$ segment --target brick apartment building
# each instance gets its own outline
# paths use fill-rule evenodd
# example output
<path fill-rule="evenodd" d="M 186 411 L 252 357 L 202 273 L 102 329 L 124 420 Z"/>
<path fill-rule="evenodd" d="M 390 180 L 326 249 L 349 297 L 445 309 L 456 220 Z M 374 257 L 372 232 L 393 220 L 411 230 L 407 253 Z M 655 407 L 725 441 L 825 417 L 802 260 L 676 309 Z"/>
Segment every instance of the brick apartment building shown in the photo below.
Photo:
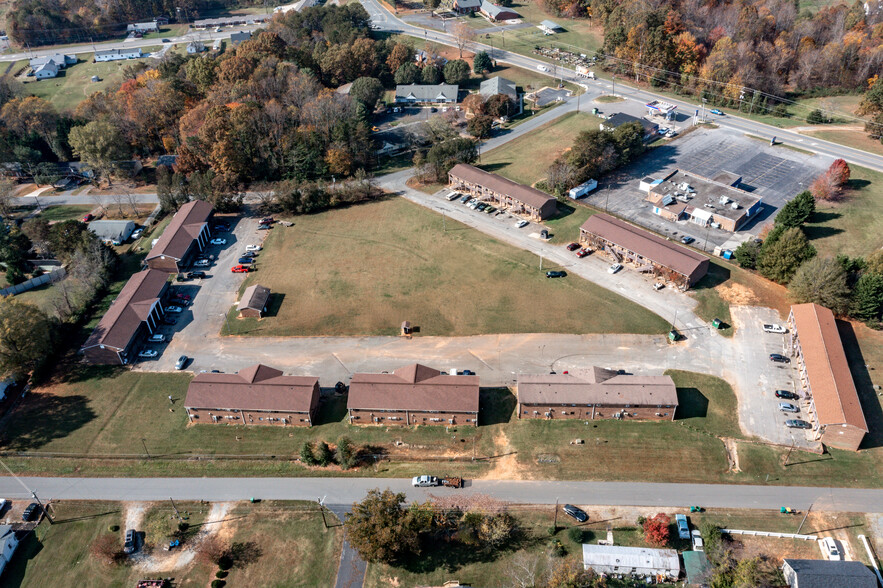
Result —
<path fill-rule="evenodd" d="M 527 216 L 534 220 L 543 220 L 555 216 L 557 212 L 556 198 L 529 186 L 522 185 L 497 175 L 467 164 L 457 164 L 449 171 L 449 182 L 454 189 L 466 191 L 480 200 L 491 201 L 500 208 L 506 209 L 512 213 Z"/>
<path fill-rule="evenodd" d="M 209 203 L 199 200 L 193 200 L 180 208 L 162 234 L 156 244 L 147 255 L 146 262 L 149 268 L 170 273 L 177 273 L 183 271 L 191 261 L 194 255 L 202 251 L 210 239 L 209 221 L 213 213 L 213 208 Z"/>

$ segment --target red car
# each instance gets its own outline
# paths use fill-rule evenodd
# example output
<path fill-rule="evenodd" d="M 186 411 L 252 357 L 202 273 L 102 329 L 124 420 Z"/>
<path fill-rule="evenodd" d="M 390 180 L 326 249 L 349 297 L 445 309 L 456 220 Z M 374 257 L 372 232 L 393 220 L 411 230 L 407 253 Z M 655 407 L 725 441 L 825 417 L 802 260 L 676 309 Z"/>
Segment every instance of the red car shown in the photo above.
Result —
<path fill-rule="evenodd" d="M 566 247 L 568 251 L 574 251 L 580 248 L 579 244 L 574 242 L 567 245 L 567 247 Z"/>
<path fill-rule="evenodd" d="M 81 222 L 86 223 L 90 222 L 94 219 L 94 215 L 90 213 L 88 213 L 83 217 Z"/>
<path fill-rule="evenodd" d="M 584 248 L 579 250 L 576 254 L 578 258 L 582 258 L 587 256 L 591 253 L 590 250 Z"/>
<path fill-rule="evenodd" d="M 239 265 L 232 267 L 231 270 L 234 273 L 247 273 L 252 270 L 251 269 L 250 267 L 243 265 Z"/>
<path fill-rule="evenodd" d="M 181 300 L 191 300 L 191 296 L 186 294 L 180 293 L 174 294 L 174 298 Z"/>
<path fill-rule="evenodd" d="M 261 219 L 259 224 L 273 224 L 276 220 L 272 217 L 265 217 Z"/>

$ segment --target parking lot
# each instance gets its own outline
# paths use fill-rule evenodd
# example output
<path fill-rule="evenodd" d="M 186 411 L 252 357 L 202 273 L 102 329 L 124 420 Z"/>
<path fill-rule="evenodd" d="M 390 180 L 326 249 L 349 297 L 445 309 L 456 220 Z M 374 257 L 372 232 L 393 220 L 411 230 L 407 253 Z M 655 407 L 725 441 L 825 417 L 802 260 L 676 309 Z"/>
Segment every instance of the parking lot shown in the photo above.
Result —
<path fill-rule="evenodd" d="M 664 145 L 654 148 L 633 164 L 624 169 L 587 197 L 587 201 L 596 206 L 614 213 L 664 235 L 679 239 L 685 235 L 695 237 L 695 246 L 709 251 L 732 240 L 735 235 L 727 231 L 697 225 L 684 220 L 673 223 L 653 213 L 651 205 L 643 200 L 646 194 L 638 189 L 640 180 L 646 177 L 659 178 L 676 168 L 710 178 L 723 170 L 732 172 L 742 177 L 740 188 L 762 197 L 763 205 L 759 214 L 740 229 L 739 234 L 757 235 L 765 223 L 770 221 L 784 204 L 798 193 L 809 188 L 813 180 L 830 166 L 832 159 L 822 155 L 802 153 L 749 138 L 738 132 L 724 129 L 703 129 L 693 131 Z"/>

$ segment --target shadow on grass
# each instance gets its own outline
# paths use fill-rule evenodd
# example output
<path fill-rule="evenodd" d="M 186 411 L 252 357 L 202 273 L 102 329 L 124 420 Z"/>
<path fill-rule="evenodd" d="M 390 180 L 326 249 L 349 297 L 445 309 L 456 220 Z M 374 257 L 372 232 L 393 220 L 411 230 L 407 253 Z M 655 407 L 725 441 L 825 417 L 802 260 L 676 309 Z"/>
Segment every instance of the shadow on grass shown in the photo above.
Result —
<path fill-rule="evenodd" d="M 870 181 L 862 179 L 851 179 L 847 181 L 847 186 L 846 186 L 848 190 L 857 190 L 862 189 L 870 185 L 871 183 Z"/>
<path fill-rule="evenodd" d="M 811 241 L 833 236 L 844 232 L 843 229 L 828 226 L 808 225 L 803 226 L 807 238 Z"/>
<path fill-rule="evenodd" d="M 332 396 L 323 398 L 320 404 L 316 419 L 315 426 L 319 426 L 325 424 L 338 423 L 344 421 L 348 412 L 346 407 L 347 399 L 345 396 Z"/>
<path fill-rule="evenodd" d="M 279 311 L 283 303 L 285 297 L 285 293 L 272 292 L 269 296 L 264 317 L 274 317 L 278 316 Z"/>
<path fill-rule="evenodd" d="M 31 560 L 37 557 L 43 549 L 43 545 L 37 538 L 35 532 L 30 532 L 20 542 L 14 556 L 4 570 L 3 575 L 3 586 L 11 588 L 17 588 L 22 585 Z"/>
<path fill-rule="evenodd" d="M 412 556 L 400 562 L 398 566 L 412 573 L 419 574 L 430 573 L 438 569 L 442 569 L 449 573 L 455 572 L 467 565 L 492 562 L 504 555 L 524 549 L 539 542 L 540 538 L 532 537 L 523 531 L 519 531 L 504 546 L 498 549 L 482 549 L 474 545 L 468 545 L 457 541 L 447 542 L 441 541 L 431 538 L 427 538 L 422 553 L 418 556 Z"/>
<path fill-rule="evenodd" d="M 484 426 L 500 424 L 506 424 L 511 422 L 517 401 L 515 396 L 509 389 L 503 388 L 496 388 L 492 389 L 484 389 L 480 390 L 479 426 Z"/>
<path fill-rule="evenodd" d="M 118 509 L 116 510 L 111 510 L 103 512 L 64 519 L 60 519 L 56 517 L 54 520 L 54 524 L 62 524 L 81 521 L 94 519 L 104 517 L 110 515 L 114 515 L 118 514 L 122 511 Z"/>
<path fill-rule="evenodd" d="M 846 353 L 851 373 L 854 380 L 869 431 L 863 440 L 860 449 L 868 449 L 883 446 L 883 409 L 874 389 L 867 364 L 856 337 L 854 329 L 850 323 L 843 321 L 837 321 L 838 330 Z"/>
<path fill-rule="evenodd" d="M 678 420 L 682 420 L 692 418 L 703 418 L 707 416 L 709 403 L 708 398 L 699 390 L 695 388 L 677 388 L 678 404 L 676 415 Z"/>
<path fill-rule="evenodd" d="M 693 291 L 712 289 L 730 279 L 731 273 L 729 269 L 712 261 L 709 266 L 708 272 L 696 285 L 692 287 Z"/>
<path fill-rule="evenodd" d="M 843 215 L 841 213 L 833 211 L 815 211 L 808 222 L 814 224 L 819 224 L 832 221 L 838 219 Z"/>
<path fill-rule="evenodd" d="M 576 209 L 572 206 L 566 203 L 561 201 L 557 201 L 557 213 L 555 217 L 549 220 L 561 220 L 569 216 L 574 213 Z"/>
<path fill-rule="evenodd" d="M 493 163 L 481 164 L 481 168 L 485 171 L 490 172 L 494 172 L 511 164 L 513 162 L 499 162 Z"/>
<path fill-rule="evenodd" d="M 48 394 L 42 394 L 28 399 L 27 410 L 15 410 L 6 425 L 0 445 L 5 449 L 15 451 L 26 451 L 40 448 L 56 439 L 63 438 L 95 419 L 97 415 L 88 405 L 88 398 L 79 395 L 61 397 Z"/>

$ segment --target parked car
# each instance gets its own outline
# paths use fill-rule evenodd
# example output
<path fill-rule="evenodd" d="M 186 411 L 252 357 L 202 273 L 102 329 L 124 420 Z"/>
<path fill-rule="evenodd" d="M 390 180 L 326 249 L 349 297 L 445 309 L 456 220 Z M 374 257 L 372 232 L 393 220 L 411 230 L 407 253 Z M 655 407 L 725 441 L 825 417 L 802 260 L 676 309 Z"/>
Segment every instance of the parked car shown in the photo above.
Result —
<path fill-rule="evenodd" d="M 203 279 L 207 277 L 206 273 L 202 271 L 192 271 L 187 274 L 188 279 Z"/>
<path fill-rule="evenodd" d="M 254 251 L 246 251 L 240 256 L 242 257 L 253 258 L 257 257 L 258 253 Z"/>
<path fill-rule="evenodd" d="M 777 324 L 763 324 L 763 331 L 767 333 L 782 334 L 787 333 L 786 329 L 782 326 Z"/>
<path fill-rule="evenodd" d="M 165 312 L 170 313 L 178 314 L 182 312 L 183 312 L 183 308 L 179 306 L 168 306 L 166 307 L 165 308 Z"/>
<path fill-rule="evenodd" d="M 210 240 L 211 245 L 215 245 L 219 246 L 226 245 L 227 242 L 226 239 L 218 238 Z"/>
<path fill-rule="evenodd" d="M 653 289 L 656 291 L 658 291 L 664 288 L 665 286 L 665 284 L 661 282 L 657 282 L 653 284 Z"/>
<path fill-rule="evenodd" d="M 35 502 L 28 505 L 22 514 L 22 520 L 26 522 L 31 521 L 35 518 L 39 517 L 39 515 L 43 512 L 39 504 Z"/>
<path fill-rule="evenodd" d="M 164 38 L 160 41 L 163 43 L 169 43 L 171 42 L 170 39 L 166 38 Z"/>
<path fill-rule="evenodd" d="M 565 271 L 549 271 L 547 272 L 546 273 L 546 277 L 549 278 L 559 278 L 566 277 L 566 274 L 567 275 Z"/>
<path fill-rule="evenodd" d="M 249 256 L 250 257 L 242 257 L 238 259 L 237 263 L 242 264 L 251 264 L 254 262 L 253 258 Z"/>
<path fill-rule="evenodd" d="M 276 222 L 276 220 L 274 217 L 270 216 L 271 217 L 263 217 L 260 221 L 261 224 L 272 224 Z"/>
<path fill-rule="evenodd" d="M 259 251 L 263 248 L 259 245 L 247 245 L 246 248 L 246 252 L 250 251 L 255 252 Z"/>
<path fill-rule="evenodd" d="M 183 370 L 189 360 L 188 356 L 184 355 L 183 355 L 178 358 L 178 359 L 175 365 L 175 369 L 178 370 Z"/>
<path fill-rule="evenodd" d="M 175 299 L 184 300 L 188 301 L 191 300 L 191 296 L 183 293 L 175 293 L 174 296 Z"/>
<path fill-rule="evenodd" d="M 162 343 L 166 341 L 165 335 L 160 333 L 154 333 L 148 338 L 148 342 L 155 343 Z"/>
<path fill-rule="evenodd" d="M 131 235 L 131 238 L 133 241 L 139 239 L 143 233 L 143 229 L 139 228 L 140 229 L 136 229 Z"/>
<path fill-rule="evenodd" d="M 412 486 L 417 487 L 434 487 L 439 485 L 437 477 L 426 475 L 421 476 L 415 476 L 412 480 Z"/>
<path fill-rule="evenodd" d="M 138 353 L 138 357 L 144 359 L 150 358 L 154 358 L 158 356 L 158 351 L 151 349 L 143 349 Z"/>
<path fill-rule="evenodd" d="M 688 236 L 682 236 L 681 241 L 684 244 L 689 244 L 695 241 L 694 237 Z"/>
<path fill-rule="evenodd" d="M 688 522 L 687 517 L 683 514 L 676 514 L 676 522 L 678 533 L 679 539 L 690 539 L 690 531 Z"/>
<path fill-rule="evenodd" d="M 624 268 L 621 264 L 614 264 L 610 266 L 609 265 L 608 272 L 611 274 L 615 274 Z"/>
<path fill-rule="evenodd" d="M 137 543 L 138 539 L 137 534 L 134 530 L 128 529 L 125 534 L 124 546 L 123 550 L 125 554 L 131 554 L 135 552 L 137 547 Z"/>
<path fill-rule="evenodd" d="M 178 321 L 177 317 L 171 316 L 164 316 L 162 320 L 162 323 L 166 325 L 175 325 Z"/>
<path fill-rule="evenodd" d="M 465 203 L 472 199 L 472 196 L 468 194 L 464 194 L 460 199 L 461 204 L 462 203 Z"/>
<path fill-rule="evenodd" d="M 699 530 L 695 529 L 691 531 L 692 545 L 694 551 L 704 551 L 704 543 Z"/>
<path fill-rule="evenodd" d="M 718 109 L 711 109 L 709 112 L 712 114 L 720 116 L 724 116 L 726 114 L 725 113 Z"/>
<path fill-rule="evenodd" d="M 562 508 L 563 512 L 574 519 L 579 523 L 583 523 L 587 522 L 589 518 L 586 512 L 579 508 L 573 505 L 565 504 Z"/>
<path fill-rule="evenodd" d="M 479 212 L 481 212 L 485 210 L 489 205 L 486 203 L 482 202 L 477 205 L 476 205 L 475 209 Z"/>
<path fill-rule="evenodd" d="M 472 376 L 476 373 L 468 369 L 465 369 L 460 372 L 460 375 Z"/>
<path fill-rule="evenodd" d="M 784 412 L 797 413 L 800 411 L 799 407 L 793 404 L 786 402 L 781 402 L 778 406 L 779 410 Z"/>
<path fill-rule="evenodd" d="M 80 220 L 84 223 L 86 223 L 90 222 L 94 219 L 94 215 L 90 213 L 88 213 Z"/>
<path fill-rule="evenodd" d="M 591 250 L 585 248 L 581 248 L 576 252 L 576 256 L 579 258 L 583 258 L 591 254 Z"/>
<path fill-rule="evenodd" d="M 230 230 L 230 226 L 226 224 L 219 224 L 221 223 L 214 225 L 212 230 L 216 232 L 226 232 Z"/>
<path fill-rule="evenodd" d="M 208 259 L 197 259 L 194 263 L 195 268 L 196 267 L 206 267 L 211 265 L 211 261 Z"/>
<path fill-rule="evenodd" d="M 798 395 L 792 392 L 784 390 L 776 390 L 774 395 L 778 398 L 791 400 L 794 399 L 799 399 Z"/>
<path fill-rule="evenodd" d="M 790 428 L 809 429 L 812 427 L 811 424 L 803 420 L 797 419 L 791 419 L 785 421 L 785 425 Z"/>
<path fill-rule="evenodd" d="M 579 244 L 575 242 L 572 242 L 565 247 L 569 251 L 574 251 L 580 248 Z"/>
<path fill-rule="evenodd" d="M 258 230 L 267 230 L 271 229 L 271 225 L 264 224 L 260 224 L 257 229 Z"/>
<path fill-rule="evenodd" d="M 835 539 L 831 537 L 826 537 L 818 540 L 818 543 L 823 555 L 830 561 L 838 561 L 843 559 L 842 555 Z"/>
<path fill-rule="evenodd" d="M 236 273 L 247 273 L 252 270 L 251 269 L 250 267 L 243 265 L 238 265 L 231 268 L 231 272 Z"/>
<path fill-rule="evenodd" d="M 783 363 L 787 364 L 790 363 L 790 359 L 783 355 L 775 353 L 769 355 L 769 359 L 774 362 L 779 363 Z"/>
<path fill-rule="evenodd" d="M 528 225 L 529 225 L 529 221 L 525 220 L 519 220 L 515 225 L 516 228 L 522 228 Z"/>
<path fill-rule="evenodd" d="M 490 214 L 491 214 L 497 211 L 496 207 L 489 205 L 484 211 L 485 213 Z"/>
<path fill-rule="evenodd" d="M 448 201 L 452 201 L 455 200 L 461 196 L 458 192 L 454 192 L 452 191 L 445 197 Z"/>

